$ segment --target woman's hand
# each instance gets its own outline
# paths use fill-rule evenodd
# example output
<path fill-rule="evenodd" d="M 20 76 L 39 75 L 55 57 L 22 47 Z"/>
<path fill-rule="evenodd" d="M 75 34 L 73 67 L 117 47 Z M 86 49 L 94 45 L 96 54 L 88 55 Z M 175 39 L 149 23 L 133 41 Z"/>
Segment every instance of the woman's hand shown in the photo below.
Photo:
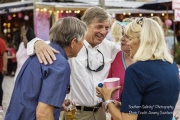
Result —
<path fill-rule="evenodd" d="M 23 43 L 24 41 L 24 45 L 26 49 L 27 47 L 27 45 L 28 41 L 26 35 L 27 35 L 28 27 L 27 29 L 24 25 L 21 29 L 21 38 Z"/>
<path fill-rule="evenodd" d="M 21 29 L 21 35 L 26 35 L 28 30 L 28 28 L 24 28 L 26 27 L 24 25 Z"/>
<path fill-rule="evenodd" d="M 36 54 L 40 63 L 44 63 L 46 66 L 49 62 L 51 64 L 54 62 L 51 60 L 56 60 L 56 58 L 54 54 L 54 53 L 57 54 L 60 52 L 58 51 L 57 51 L 54 49 L 49 45 L 44 42 L 44 41 L 39 40 L 35 42 L 35 47 L 34 45 L 36 53 Z"/>
<path fill-rule="evenodd" d="M 112 93 L 119 89 L 120 87 L 121 86 L 114 87 L 116 88 L 108 89 L 104 86 L 102 88 L 98 87 L 96 87 L 96 92 L 98 97 L 105 98 L 103 99 L 108 100 L 112 98 Z"/>

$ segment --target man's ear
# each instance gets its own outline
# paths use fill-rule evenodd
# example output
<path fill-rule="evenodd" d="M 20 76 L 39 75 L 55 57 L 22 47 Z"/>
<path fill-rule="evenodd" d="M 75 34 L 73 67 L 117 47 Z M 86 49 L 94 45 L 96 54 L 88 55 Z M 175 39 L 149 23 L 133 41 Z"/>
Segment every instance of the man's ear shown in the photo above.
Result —
<path fill-rule="evenodd" d="M 76 38 L 73 38 L 71 42 L 70 46 L 72 49 L 77 42 Z"/>

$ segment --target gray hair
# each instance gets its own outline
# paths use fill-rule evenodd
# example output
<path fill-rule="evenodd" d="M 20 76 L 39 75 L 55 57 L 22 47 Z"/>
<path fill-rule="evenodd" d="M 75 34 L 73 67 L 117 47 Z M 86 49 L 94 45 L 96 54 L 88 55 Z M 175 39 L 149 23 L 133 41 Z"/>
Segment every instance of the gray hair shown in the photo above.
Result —
<path fill-rule="evenodd" d="M 97 22 L 101 22 L 101 23 L 107 20 L 109 20 L 111 23 L 111 17 L 109 13 L 104 9 L 100 7 L 93 7 L 89 8 L 86 10 L 81 18 L 81 20 L 85 22 L 87 26 L 91 24 L 92 22 L 96 20 Z"/>
<path fill-rule="evenodd" d="M 55 42 L 61 46 L 61 47 L 65 47 L 70 45 L 71 41 L 75 38 L 76 38 L 77 42 L 81 40 L 85 35 L 87 31 L 87 27 L 85 23 L 82 21 L 74 17 L 65 17 L 67 18 L 62 18 L 57 21 L 51 28 L 49 33 L 50 41 Z"/>

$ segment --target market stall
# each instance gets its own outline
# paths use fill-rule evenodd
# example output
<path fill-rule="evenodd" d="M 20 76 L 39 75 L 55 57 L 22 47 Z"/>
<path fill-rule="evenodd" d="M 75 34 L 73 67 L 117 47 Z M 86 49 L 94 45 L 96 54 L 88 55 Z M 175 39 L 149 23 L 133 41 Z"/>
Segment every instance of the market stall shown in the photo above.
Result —
<path fill-rule="evenodd" d="M 80 18 L 86 9 L 89 7 L 95 6 L 94 4 L 84 3 L 78 2 L 80 3 L 72 2 L 65 2 L 67 3 L 59 2 L 35 2 L 34 7 L 34 29 L 36 33 L 36 36 L 44 40 L 49 40 L 49 32 L 50 28 L 54 22 L 58 20 L 59 18 L 68 17 L 66 16 L 71 16 L 75 17 Z"/>

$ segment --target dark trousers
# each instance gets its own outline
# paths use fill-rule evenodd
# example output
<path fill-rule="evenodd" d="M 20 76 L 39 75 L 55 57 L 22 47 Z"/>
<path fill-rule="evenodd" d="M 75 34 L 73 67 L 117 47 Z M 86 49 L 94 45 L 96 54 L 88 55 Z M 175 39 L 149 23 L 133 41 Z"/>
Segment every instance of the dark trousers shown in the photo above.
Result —
<path fill-rule="evenodd" d="M 3 77 L 2 72 L 0 72 L 0 106 L 2 106 L 3 93 L 2 84 L 4 76 Z"/>
<path fill-rule="evenodd" d="M 17 62 L 12 62 L 12 60 L 10 58 L 8 61 L 8 65 L 7 70 L 10 75 L 12 74 L 13 71 L 15 73 L 17 66 Z"/>

